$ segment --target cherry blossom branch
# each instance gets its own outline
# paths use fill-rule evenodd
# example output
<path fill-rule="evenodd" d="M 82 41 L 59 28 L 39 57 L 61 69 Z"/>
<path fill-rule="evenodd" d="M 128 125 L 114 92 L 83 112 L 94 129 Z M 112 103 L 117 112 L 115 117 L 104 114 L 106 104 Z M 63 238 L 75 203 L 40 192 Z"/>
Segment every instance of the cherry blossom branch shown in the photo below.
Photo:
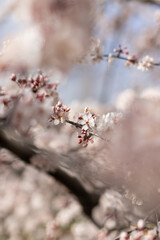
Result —
<path fill-rule="evenodd" d="M 104 48 L 101 44 L 101 42 L 98 38 L 97 40 L 94 40 L 91 47 L 90 52 L 91 61 L 94 62 L 99 62 L 103 60 L 106 60 L 106 58 L 109 63 L 112 63 L 113 59 L 119 59 L 125 61 L 126 61 L 126 66 L 132 65 L 137 66 L 137 69 L 143 71 L 145 71 L 151 69 L 155 66 L 160 66 L 160 60 L 159 62 L 155 62 L 153 58 L 149 56 L 148 55 L 143 57 L 142 59 L 138 59 L 135 55 L 129 55 L 128 47 L 126 46 L 122 47 L 122 45 L 118 43 L 118 47 L 113 49 L 113 53 L 104 53 Z"/>
<path fill-rule="evenodd" d="M 138 60 L 134 55 L 130 57 L 126 57 L 122 56 L 119 54 L 105 54 L 99 57 L 104 58 L 108 58 L 106 59 L 110 58 L 114 58 L 122 60 L 129 62 L 133 64 L 137 64 L 140 62 Z M 160 62 L 153 62 L 152 64 L 155 66 L 160 66 Z"/>
<path fill-rule="evenodd" d="M 108 59 L 109 58 L 114 58 L 126 61 L 128 61 L 134 64 L 137 63 L 137 59 L 131 59 L 127 57 L 124 57 L 119 54 L 114 54 L 116 55 L 112 54 L 105 54 L 100 57 L 104 58 L 103 57 Z"/>
<path fill-rule="evenodd" d="M 83 125 L 76 122 L 71 121 L 69 120 L 65 120 L 65 122 L 70 124 L 76 127 L 81 129 L 83 126 Z M 94 136 L 95 136 L 105 141 L 106 141 L 106 139 L 99 135 L 91 132 L 89 132 L 89 137 Z"/>

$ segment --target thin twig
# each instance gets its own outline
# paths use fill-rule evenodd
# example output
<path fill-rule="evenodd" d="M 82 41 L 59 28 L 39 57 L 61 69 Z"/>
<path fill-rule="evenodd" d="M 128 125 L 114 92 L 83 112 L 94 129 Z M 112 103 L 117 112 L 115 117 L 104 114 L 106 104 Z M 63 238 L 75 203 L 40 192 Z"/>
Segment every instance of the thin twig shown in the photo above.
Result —
<path fill-rule="evenodd" d="M 66 120 L 64 121 L 76 127 L 81 129 L 83 126 L 83 125 L 69 120 Z M 92 132 L 89 132 L 89 134 L 88 138 L 92 137 L 90 136 L 95 136 L 105 141 L 105 140 L 107 140 L 102 137 Z"/>
<path fill-rule="evenodd" d="M 129 62 L 133 64 L 137 64 L 138 62 L 138 60 L 136 59 L 131 59 L 127 57 L 122 56 L 119 54 L 111 54 L 111 57 L 114 58 L 122 60 Z M 109 58 L 110 56 L 110 54 L 103 54 L 105 55 L 101 56 L 101 58 L 105 57 L 103 58 Z M 153 65 L 156 66 L 160 66 L 160 62 L 154 62 Z"/>
<path fill-rule="evenodd" d="M 82 128 L 83 125 L 69 120 L 66 120 L 64 121 L 78 128 Z"/>

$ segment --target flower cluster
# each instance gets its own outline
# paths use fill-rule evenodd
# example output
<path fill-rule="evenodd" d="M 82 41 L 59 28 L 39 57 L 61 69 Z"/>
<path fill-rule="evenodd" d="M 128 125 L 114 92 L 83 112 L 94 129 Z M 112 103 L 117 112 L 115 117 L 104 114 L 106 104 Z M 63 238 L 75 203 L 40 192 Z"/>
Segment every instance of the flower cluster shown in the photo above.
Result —
<path fill-rule="evenodd" d="M 63 103 L 59 101 L 57 105 L 52 107 L 53 112 L 49 120 L 49 122 L 52 122 L 53 121 L 55 125 L 57 125 L 61 123 L 63 123 L 68 119 L 68 115 L 70 110 L 71 109 L 66 106 L 62 104 Z"/>
<path fill-rule="evenodd" d="M 87 146 L 89 141 L 92 143 L 93 143 L 93 137 L 92 137 L 97 125 L 96 124 L 97 117 L 96 117 L 95 113 L 94 113 L 87 108 L 89 107 L 86 107 L 83 114 L 79 114 L 79 116 L 77 118 L 76 122 L 81 128 L 78 132 L 79 144 L 82 144 L 84 148 L 85 147 Z"/>
<path fill-rule="evenodd" d="M 136 228 L 133 229 L 133 232 L 132 230 L 128 232 L 121 232 L 119 239 L 120 240 L 138 240 L 136 239 L 143 240 L 152 240 L 159 239 L 158 232 L 157 234 L 156 228 L 151 229 L 151 230 L 147 228 L 146 224 L 145 224 L 144 220 L 140 219 L 141 220 L 138 220 Z"/>
<path fill-rule="evenodd" d="M 88 142 L 94 143 L 92 142 L 94 142 L 93 139 L 92 135 L 94 134 L 92 134 L 87 131 L 82 129 L 78 134 L 79 141 L 78 141 L 80 145 L 81 143 L 83 147 L 87 147 L 88 146 Z"/>
<path fill-rule="evenodd" d="M 147 225 L 144 220 L 141 219 L 137 221 L 137 226 L 132 226 L 130 230 L 128 231 L 122 231 L 118 237 L 112 237 L 112 233 L 113 232 L 109 233 L 106 228 L 101 229 L 98 234 L 98 240 L 108 240 L 112 239 L 121 240 L 157 240 L 159 239 L 159 235 L 156 227 L 153 225 L 151 229 L 151 227 L 148 223 Z"/>
<path fill-rule="evenodd" d="M 148 70 L 153 68 L 154 64 L 154 59 L 151 57 L 147 55 L 148 56 L 143 57 L 141 61 L 139 61 L 137 69 L 140 70 L 144 71 L 148 71 Z"/>
<path fill-rule="evenodd" d="M 110 138 L 109 136 L 109 132 L 111 132 L 114 128 L 114 127 L 119 121 L 122 117 L 122 114 L 120 113 L 114 112 L 110 112 L 105 115 L 100 116 L 89 110 L 88 107 L 86 107 L 83 114 L 79 114 L 79 115 L 76 120 L 77 126 L 80 128 L 78 133 L 79 143 L 83 145 L 85 147 L 87 146 L 89 141 L 92 143 L 93 143 L 93 137 L 94 135 L 104 139 Z"/>
<path fill-rule="evenodd" d="M 121 44 L 118 44 L 118 48 L 114 48 L 113 52 L 114 51 L 116 54 L 117 52 L 117 55 L 123 54 L 128 55 L 129 53 L 128 49 L 127 51 L 128 47 L 127 46 L 123 47 L 122 46 Z"/>
<path fill-rule="evenodd" d="M 121 43 L 117 45 L 119 46 L 115 48 L 114 47 L 113 52 L 109 53 L 108 54 L 104 53 L 104 48 L 101 43 L 100 39 L 92 39 L 91 46 L 89 50 L 89 57 L 87 54 L 84 58 L 84 60 L 87 60 L 87 57 L 91 58 L 91 62 L 96 63 L 94 62 L 99 62 L 105 59 L 106 59 L 108 63 L 112 63 L 114 59 L 119 59 L 125 61 L 125 66 L 136 65 L 138 70 L 146 71 L 144 70 L 147 70 L 152 69 L 154 65 L 156 66 L 160 66 L 160 64 L 159 62 L 155 63 L 153 58 L 148 56 L 148 55 L 144 57 L 139 61 L 136 55 L 129 55 L 128 47 L 126 46 L 122 47 Z"/>
<path fill-rule="evenodd" d="M 15 75 L 17 74 L 12 74 L 11 79 L 12 81 L 17 83 L 17 85 L 21 88 L 26 88 L 31 89 L 32 92 L 36 94 L 36 98 L 40 100 L 41 102 L 45 100 L 45 98 L 52 96 L 50 97 L 52 97 L 56 94 L 57 96 L 57 87 L 58 83 L 50 83 L 49 80 L 48 76 L 44 74 L 40 71 L 38 71 L 38 72 L 34 77 L 30 77 L 26 78 L 27 77 L 19 77 Z"/>
<path fill-rule="evenodd" d="M 50 118 L 48 122 L 54 122 L 55 125 L 66 122 L 76 127 L 78 133 L 77 138 L 78 136 L 78 143 L 83 145 L 81 146 L 86 147 L 87 147 L 89 142 L 93 143 L 94 136 L 96 136 L 102 139 L 109 139 L 112 137 L 110 136 L 114 129 L 114 127 L 119 121 L 122 117 L 122 113 L 114 112 L 110 112 L 105 115 L 100 116 L 96 114 L 87 107 L 86 106 L 83 113 L 79 113 L 79 115 L 74 117 L 74 121 L 70 121 L 68 118 L 68 113 L 69 115 L 70 108 L 64 105 L 60 102 L 59 101 L 57 105 L 52 107 L 53 113 Z"/>
<path fill-rule="evenodd" d="M 77 121 L 78 124 L 82 125 L 82 130 L 86 130 L 84 131 L 90 130 L 92 131 L 96 126 L 96 117 L 95 113 L 94 113 L 87 108 L 89 107 L 86 107 L 83 114 L 79 114 Z"/>
<path fill-rule="evenodd" d="M 43 74 L 40 70 L 32 77 L 21 77 L 20 75 L 12 74 L 10 78 L 12 83 L 10 88 L 2 88 L 0 85 L 0 117 L 2 118 L 7 117 L 8 114 L 12 113 L 12 116 L 10 124 L 23 135 L 28 136 L 31 134 L 35 134 L 35 129 L 39 127 L 46 127 L 48 123 L 48 119 L 51 113 L 50 107 L 57 104 L 59 98 L 57 88 L 58 83 L 51 83 L 47 75 Z M 18 90 L 14 85 L 18 86 Z"/>

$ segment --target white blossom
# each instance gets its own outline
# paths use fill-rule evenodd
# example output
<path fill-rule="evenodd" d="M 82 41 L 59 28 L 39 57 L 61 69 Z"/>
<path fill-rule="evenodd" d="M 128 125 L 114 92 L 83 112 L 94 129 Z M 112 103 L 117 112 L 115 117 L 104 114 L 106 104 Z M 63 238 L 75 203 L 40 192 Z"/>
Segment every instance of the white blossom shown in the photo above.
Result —
<path fill-rule="evenodd" d="M 137 225 L 138 230 L 142 230 L 145 226 L 145 223 L 143 219 L 139 219 L 141 220 L 138 220 Z"/>
<path fill-rule="evenodd" d="M 154 65 L 154 59 L 151 57 L 147 55 L 148 56 L 143 57 L 141 61 L 138 63 L 138 67 L 137 68 L 138 70 L 147 71 L 150 69 L 152 69 Z"/>
<path fill-rule="evenodd" d="M 96 126 L 96 116 L 93 112 L 89 111 L 88 107 L 86 107 L 84 111 L 84 113 L 79 115 L 77 123 L 82 125 L 82 129 L 86 131 L 89 130 L 94 130 L 94 129 Z"/>
<path fill-rule="evenodd" d="M 59 101 L 57 105 L 52 107 L 53 113 L 51 116 L 50 121 L 49 119 L 50 123 L 52 120 L 56 126 L 57 125 L 61 123 L 62 123 L 66 122 L 64 121 L 68 119 L 68 115 L 70 110 L 71 109 L 67 107 L 69 106 L 64 105 Z"/>
<path fill-rule="evenodd" d="M 120 240 L 124 240 L 128 239 L 128 235 L 127 232 L 121 232 L 120 236 Z"/>

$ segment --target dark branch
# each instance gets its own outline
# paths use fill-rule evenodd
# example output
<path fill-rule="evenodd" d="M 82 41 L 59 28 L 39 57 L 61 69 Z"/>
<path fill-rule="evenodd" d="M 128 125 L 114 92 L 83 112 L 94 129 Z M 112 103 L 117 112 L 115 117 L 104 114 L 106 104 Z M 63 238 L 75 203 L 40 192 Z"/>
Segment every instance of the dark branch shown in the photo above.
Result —
<path fill-rule="evenodd" d="M 34 146 L 31 145 L 26 143 L 26 142 L 17 141 L 16 139 L 7 137 L 7 136 L 3 130 L 0 130 L 0 146 L 4 148 L 5 148 L 10 151 L 18 157 L 24 161 L 24 162 L 29 164 L 30 163 L 30 159 L 35 155 L 35 150 Z"/>
<path fill-rule="evenodd" d="M 89 193 L 86 191 L 78 179 L 72 176 L 70 176 L 62 170 L 60 169 L 58 169 L 54 172 L 48 172 L 48 173 L 61 183 L 67 187 L 70 191 L 70 192 L 76 196 L 79 202 L 83 208 L 84 213 L 93 221 L 92 216 L 92 209 L 98 204 L 99 198 L 100 197 L 99 194 Z"/>
<path fill-rule="evenodd" d="M 38 157 L 38 160 L 40 163 L 44 155 L 46 155 L 46 150 L 41 150 L 30 144 L 29 143 L 18 140 L 12 137 L 12 138 L 9 137 L 4 130 L 0 129 L 0 146 L 10 151 L 27 164 L 29 164 L 45 172 L 56 179 L 56 180 L 62 184 L 73 194 L 74 194 L 77 199 L 81 205 L 85 214 L 94 222 L 94 221 L 91 214 L 92 213 L 92 209 L 97 205 L 99 200 L 100 194 L 88 192 L 79 180 L 79 179 L 75 177 L 70 175 L 63 167 L 59 166 L 55 167 L 54 170 L 46 170 L 42 168 L 40 164 L 36 165 L 32 160 L 34 157 Z M 46 161 L 50 161 L 55 162 L 55 165 L 66 157 L 67 156 L 62 156 L 55 153 L 53 153 L 47 152 L 47 157 Z M 53 159 L 48 160 L 48 156 Z"/>

